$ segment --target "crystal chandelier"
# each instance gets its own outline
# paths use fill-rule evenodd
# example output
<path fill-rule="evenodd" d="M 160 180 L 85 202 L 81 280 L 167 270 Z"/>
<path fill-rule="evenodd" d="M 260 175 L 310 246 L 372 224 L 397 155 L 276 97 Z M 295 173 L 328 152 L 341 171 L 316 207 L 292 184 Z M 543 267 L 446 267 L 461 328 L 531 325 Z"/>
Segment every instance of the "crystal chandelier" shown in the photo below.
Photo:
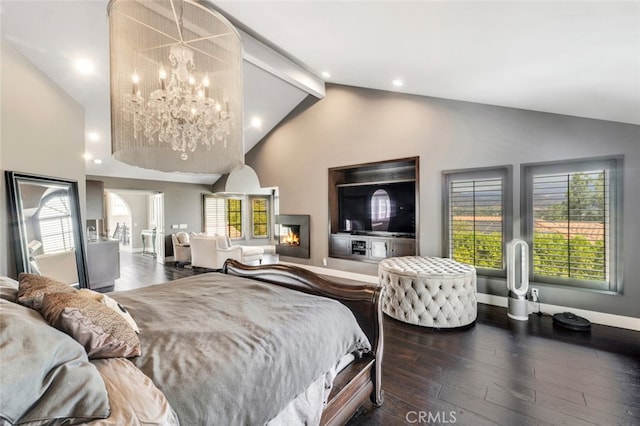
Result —
<path fill-rule="evenodd" d="M 209 96 L 210 81 L 206 74 L 199 84 L 193 74 L 194 68 L 193 51 L 184 45 L 171 46 L 169 58 L 172 68 L 171 76 L 167 84 L 167 73 L 162 64 L 159 70 L 159 88 L 151 93 L 148 102 L 143 98 L 139 89 L 140 77 L 135 70 L 132 76 L 133 93 L 125 95 L 124 111 L 126 120 L 133 120 L 134 138 L 138 138 L 141 132 L 153 144 L 155 133 L 159 142 L 170 144 L 172 150 L 181 152 L 180 159 L 187 160 L 200 144 L 210 150 L 215 141 L 222 142 L 227 148 L 227 138 L 230 134 L 232 117 L 227 107 L 223 108 L 222 104 Z"/>
<path fill-rule="evenodd" d="M 137 166 L 159 170 L 201 173 L 227 173 L 243 163 L 244 151 L 241 122 L 242 116 L 242 50 L 238 33 L 226 19 L 200 2 L 188 0 L 112 0 L 109 4 L 111 50 L 112 112 L 112 146 L 115 159 Z M 165 64 L 170 66 L 168 73 Z"/>

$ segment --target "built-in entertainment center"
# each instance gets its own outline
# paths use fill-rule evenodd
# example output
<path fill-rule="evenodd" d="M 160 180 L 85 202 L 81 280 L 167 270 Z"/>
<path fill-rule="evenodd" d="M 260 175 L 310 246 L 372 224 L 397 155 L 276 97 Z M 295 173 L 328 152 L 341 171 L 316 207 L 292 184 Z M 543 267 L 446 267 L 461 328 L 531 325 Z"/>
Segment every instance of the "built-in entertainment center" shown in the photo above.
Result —
<path fill-rule="evenodd" d="M 389 257 L 414 255 L 417 253 L 416 234 L 418 227 L 418 157 L 332 168 L 329 170 L 330 257 L 373 262 Z"/>

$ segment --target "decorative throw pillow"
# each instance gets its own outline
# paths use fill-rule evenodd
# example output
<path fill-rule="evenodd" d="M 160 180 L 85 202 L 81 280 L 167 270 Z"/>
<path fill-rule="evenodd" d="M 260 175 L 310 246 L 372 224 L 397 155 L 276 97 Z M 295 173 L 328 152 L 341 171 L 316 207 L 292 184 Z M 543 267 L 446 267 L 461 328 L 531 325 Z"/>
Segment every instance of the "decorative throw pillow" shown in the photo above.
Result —
<path fill-rule="evenodd" d="M 118 314 L 124 318 L 134 330 L 138 333 L 140 332 L 139 328 L 134 320 L 127 310 L 115 300 L 107 295 L 102 293 L 97 292 L 89 289 L 80 289 L 78 293 L 82 296 L 95 300 L 112 309 Z"/>
<path fill-rule="evenodd" d="M 23 305 L 36 309 L 40 308 L 44 295 L 51 293 L 76 293 L 77 289 L 69 285 L 48 277 L 42 275 L 38 275 L 27 273 L 20 273 L 18 279 L 19 283 L 18 302 Z"/>
<path fill-rule="evenodd" d="M 78 294 L 59 293 L 45 295 L 39 312 L 50 324 L 71 336 L 84 346 L 89 358 L 132 357 L 141 355 L 140 341 L 136 333 L 123 317 L 101 303 Z"/>
<path fill-rule="evenodd" d="M 81 345 L 70 337 L 48 325 L 37 311 L 15 303 L 0 299 L 0 358 L 1 362 L 0 399 L 0 419 L 5 419 L 12 424 L 28 423 L 32 425 L 59 423 L 74 424 L 98 418 L 106 418 L 109 413 L 109 400 L 105 384 L 97 370 L 88 360 L 86 352 Z"/>

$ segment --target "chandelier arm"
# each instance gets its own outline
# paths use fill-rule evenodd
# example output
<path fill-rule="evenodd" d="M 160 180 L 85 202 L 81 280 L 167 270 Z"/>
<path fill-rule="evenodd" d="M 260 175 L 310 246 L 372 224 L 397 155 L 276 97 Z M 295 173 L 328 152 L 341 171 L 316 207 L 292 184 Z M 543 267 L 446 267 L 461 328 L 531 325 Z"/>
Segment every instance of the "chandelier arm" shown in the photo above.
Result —
<path fill-rule="evenodd" d="M 182 21 L 183 9 L 183 1 L 181 0 L 180 3 L 180 16 L 178 19 L 177 13 L 175 7 L 174 0 L 170 0 L 171 7 L 173 12 L 174 18 L 177 28 L 178 33 L 180 37 L 180 43 L 184 43 L 182 27 L 183 19 Z"/>

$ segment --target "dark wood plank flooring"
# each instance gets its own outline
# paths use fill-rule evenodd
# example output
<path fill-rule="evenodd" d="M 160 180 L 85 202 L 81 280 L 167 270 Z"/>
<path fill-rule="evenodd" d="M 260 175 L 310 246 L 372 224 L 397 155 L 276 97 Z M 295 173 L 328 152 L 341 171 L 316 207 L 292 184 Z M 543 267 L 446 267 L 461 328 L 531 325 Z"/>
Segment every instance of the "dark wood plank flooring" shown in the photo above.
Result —
<path fill-rule="evenodd" d="M 471 328 L 461 331 L 435 331 L 402 323 L 385 317 L 383 374 L 384 404 L 378 409 L 367 403 L 350 421 L 349 425 L 457 424 L 466 425 L 640 425 L 640 332 L 593 324 L 590 332 L 575 332 L 555 327 L 549 316 L 531 315 L 528 322 L 518 322 L 508 319 L 504 308 L 478 304 L 478 322 Z M 205 271 L 159 265 L 148 257 L 121 253 L 121 279 L 116 282 L 115 290 L 124 290 L 171 280 Z"/>

